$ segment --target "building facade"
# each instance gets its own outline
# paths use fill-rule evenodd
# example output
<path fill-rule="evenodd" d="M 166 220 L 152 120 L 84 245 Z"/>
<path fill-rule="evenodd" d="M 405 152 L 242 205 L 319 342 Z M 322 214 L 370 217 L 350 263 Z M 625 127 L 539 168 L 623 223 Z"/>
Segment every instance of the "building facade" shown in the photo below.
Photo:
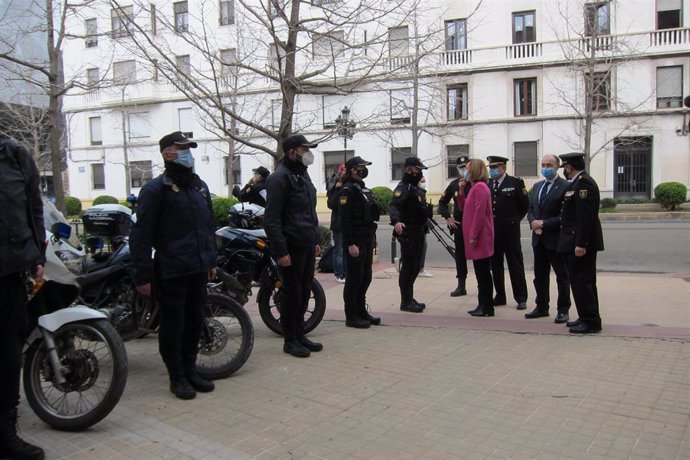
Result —
<path fill-rule="evenodd" d="M 388 12 L 378 7 L 355 11 L 360 2 L 319 0 L 301 6 L 299 17 L 305 30 L 291 45 L 285 24 L 292 19 L 292 1 L 258 0 L 249 9 L 232 0 L 139 1 L 99 0 L 72 18 L 74 30 L 84 30 L 84 37 L 69 40 L 64 49 L 66 75 L 82 75 L 83 86 L 70 92 L 64 103 L 69 129 L 68 160 L 70 194 L 86 201 L 104 193 L 124 198 L 163 170 L 157 140 L 166 133 L 180 129 L 198 141 L 195 168 L 216 195 L 228 196 L 228 182 L 245 183 L 259 164 L 273 169 L 276 140 L 271 136 L 284 122 L 286 75 L 298 89 L 290 128 L 320 142 L 310 174 L 323 196 L 327 178 L 343 159 L 357 154 L 373 162 L 367 184 L 394 188 L 401 176 L 405 156 L 416 153 L 430 168 L 427 174 L 430 194 L 439 194 L 456 174 L 453 161 L 462 153 L 477 158 L 500 154 L 509 158 L 508 171 L 530 182 L 538 181 L 539 159 L 545 154 L 589 150 L 591 171 L 605 196 L 619 198 L 651 198 L 656 185 L 670 180 L 690 184 L 690 145 L 688 109 L 683 107 L 683 98 L 690 93 L 690 25 L 688 0 L 506 0 L 462 1 L 436 0 L 387 2 Z M 351 138 L 338 133 L 345 106 L 356 125 Z"/>

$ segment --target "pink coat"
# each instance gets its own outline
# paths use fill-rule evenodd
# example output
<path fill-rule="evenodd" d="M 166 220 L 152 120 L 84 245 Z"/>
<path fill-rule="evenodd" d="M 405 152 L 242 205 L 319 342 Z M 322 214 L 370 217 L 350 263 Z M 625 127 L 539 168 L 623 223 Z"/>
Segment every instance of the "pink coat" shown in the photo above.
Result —
<path fill-rule="evenodd" d="M 466 258 L 470 260 L 484 259 L 493 255 L 494 247 L 494 229 L 491 192 L 485 182 L 477 182 L 472 184 L 470 191 L 465 201 L 462 222 L 462 228 L 465 248 Z M 477 244 L 473 247 L 470 244 L 470 239 L 477 240 Z"/>

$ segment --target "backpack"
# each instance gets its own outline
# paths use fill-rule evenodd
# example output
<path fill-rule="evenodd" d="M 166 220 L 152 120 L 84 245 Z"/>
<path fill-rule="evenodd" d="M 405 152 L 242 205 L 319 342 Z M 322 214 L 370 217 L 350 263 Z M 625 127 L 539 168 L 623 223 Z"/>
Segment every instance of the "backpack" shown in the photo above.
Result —
<path fill-rule="evenodd" d="M 333 258 L 333 246 L 329 246 L 321 255 L 317 268 L 319 272 L 324 273 L 334 273 Z"/>

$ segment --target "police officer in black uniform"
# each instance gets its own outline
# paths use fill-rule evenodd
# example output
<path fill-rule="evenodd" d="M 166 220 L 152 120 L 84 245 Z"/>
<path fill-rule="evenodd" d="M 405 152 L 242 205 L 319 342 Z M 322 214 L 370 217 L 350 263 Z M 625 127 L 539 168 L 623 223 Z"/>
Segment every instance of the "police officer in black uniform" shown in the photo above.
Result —
<path fill-rule="evenodd" d="M 405 161 L 403 178 L 396 188 L 389 209 L 389 215 L 396 235 L 401 245 L 401 267 L 399 279 L 399 286 L 401 294 L 401 310 L 416 313 L 421 313 L 426 305 L 415 301 L 413 293 L 413 286 L 420 269 L 420 256 L 424 242 L 426 221 L 432 216 L 431 206 L 426 203 L 424 191 L 417 186 L 422 177 L 422 170 L 428 168 L 416 157 L 407 157 Z"/>
<path fill-rule="evenodd" d="M 242 202 L 252 203 L 264 207 L 266 206 L 266 178 L 269 176 L 270 172 L 267 168 L 261 166 L 252 170 L 254 174 L 252 178 L 242 190 L 240 198 Z"/>
<path fill-rule="evenodd" d="M 520 237 L 520 222 L 525 216 L 529 206 L 527 189 L 521 178 L 511 176 L 506 173 L 506 165 L 508 158 L 497 156 L 488 156 L 489 174 L 490 179 L 489 184 L 492 194 L 495 236 L 494 243 L 494 254 L 491 261 L 495 292 L 494 305 L 498 306 L 507 304 L 505 289 L 503 260 L 505 256 L 507 262 L 514 298 L 517 303 L 517 310 L 525 310 L 528 295 Z"/>
<path fill-rule="evenodd" d="M 602 227 L 598 216 L 600 201 L 600 194 L 597 184 L 585 170 L 584 153 L 574 153 L 559 155 L 565 178 L 570 181 L 570 186 L 563 199 L 561 215 L 561 228 L 557 250 L 565 256 L 574 300 L 579 318 L 575 321 L 566 323 L 571 333 L 597 333 L 602 329 L 596 280 L 596 267 L 597 251 L 604 251 Z"/>
<path fill-rule="evenodd" d="M 456 159 L 456 164 L 459 174 L 458 179 L 450 182 L 439 200 L 438 209 L 439 214 L 445 219 L 450 230 L 454 238 L 457 286 L 450 294 L 451 298 L 466 295 L 466 280 L 468 272 L 462 230 L 462 212 L 461 208 L 464 204 L 464 200 L 469 192 L 470 184 L 465 178 L 466 170 L 466 166 L 469 160 L 468 156 L 461 156 Z M 453 200 L 452 211 L 448 209 L 449 201 Z"/>
<path fill-rule="evenodd" d="M 343 251 L 346 256 L 348 270 L 343 293 L 347 327 L 362 328 L 368 328 L 372 325 L 379 325 L 381 321 L 379 317 L 374 317 L 367 312 L 366 303 L 366 293 L 372 278 L 372 270 L 374 239 L 377 226 L 376 222 L 380 216 L 380 208 L 370 189 L 366 187 L 364 180 L 368 174 L 367 166 L 372 164 L 358 156 L 348 160 L 345 164 L 345 173 L 343 186 L 339 193 L 338 211 L 341 227 L 343 243 Z"/>

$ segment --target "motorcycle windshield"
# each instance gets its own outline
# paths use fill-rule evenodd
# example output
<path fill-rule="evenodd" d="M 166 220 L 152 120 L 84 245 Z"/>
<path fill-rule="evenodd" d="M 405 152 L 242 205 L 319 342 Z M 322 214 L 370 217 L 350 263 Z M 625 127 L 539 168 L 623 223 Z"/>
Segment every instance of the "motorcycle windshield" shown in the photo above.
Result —
<path fill-rule="evenodd" d="M 59 223 L 70 224 L 64 216 L 47 197 L 43 196 L 42 199 L 43 203 L 43 207 L 44 227 L 47 229 L 51 229 L 54 223 Z"/>

